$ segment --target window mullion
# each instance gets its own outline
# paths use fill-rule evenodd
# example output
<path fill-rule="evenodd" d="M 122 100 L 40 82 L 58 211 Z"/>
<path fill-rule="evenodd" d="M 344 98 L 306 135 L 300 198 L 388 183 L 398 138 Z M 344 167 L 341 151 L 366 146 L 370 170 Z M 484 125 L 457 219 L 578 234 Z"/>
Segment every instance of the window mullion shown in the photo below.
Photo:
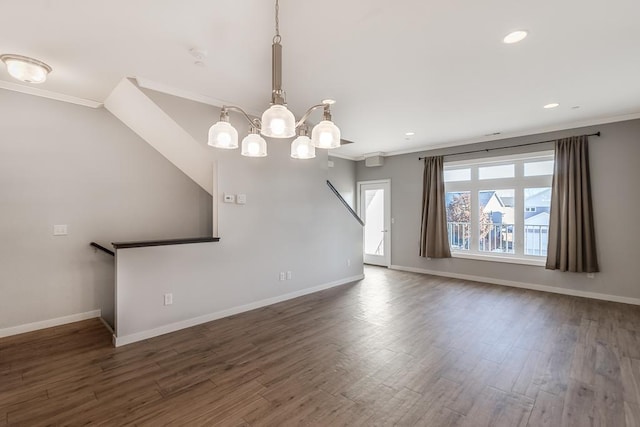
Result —
<path fill-rule="evenodd" d="M 472 183 L 470 191 L 471 191 L 470 198 L 471 196 L 471 218 L 470 222 L 469 227 L 471 227 L 471 241 L 469 244 L 469 252 L 477 253 L 479 252 L 480 240 L 478 234 L 478 224 L 480 220 L 480 210 L 478 200 L 478 190 L 477 181 Z M 476 173 L 478 172 L 478 168 L 474 168 Z"/>
<path fill-rule="evenodd" d="M 524 240 L 525 236 L 524 231 L 524 191 L 526 180 L 524 177 L 524 161 L 518 161 L 515 166 L 516 168 L 516 177 L 514 181 L 515 198 L 514 202 L 514 217 L 515 227 L 514 234 L 515 238 L 514 253 L 519 256 L 524 255 Z"/>

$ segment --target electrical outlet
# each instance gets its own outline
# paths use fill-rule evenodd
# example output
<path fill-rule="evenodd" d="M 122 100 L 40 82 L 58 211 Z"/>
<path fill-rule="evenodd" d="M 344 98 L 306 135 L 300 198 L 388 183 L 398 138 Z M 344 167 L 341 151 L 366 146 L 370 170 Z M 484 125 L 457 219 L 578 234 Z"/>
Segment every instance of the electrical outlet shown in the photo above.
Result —
<path fill-rule="evenodd" d="M 587 278 L 592 279 L 596 278 L 595 277 L 595 273 L 587 273 Z"/>
<path fill-rule="evenodd" d="M 236 199 L 236 195 L 234 194 L 227 194 L 225 193 L 223 197 L 224 204 L 225 203 L 235 203 Z"/>
<path fill-rule="evenodd" d="M 286 273 L 284 272 L 280 272 L 279 275 L 279 280 L 282 281 L 286 280 Z"/>
<path fill-rule="evenodd" d="M 286 275 L 286 279 L 289 280 L 293 279 L 292 278 L 292 273 L 291 271 L 287 271 Z"/>
<path fill-rule="evenodd" d="M 168 293 L 164 294 L 164 304 L 165 306 L 174 304 L 173 303 L 173 297 L 172 293 Z"/>

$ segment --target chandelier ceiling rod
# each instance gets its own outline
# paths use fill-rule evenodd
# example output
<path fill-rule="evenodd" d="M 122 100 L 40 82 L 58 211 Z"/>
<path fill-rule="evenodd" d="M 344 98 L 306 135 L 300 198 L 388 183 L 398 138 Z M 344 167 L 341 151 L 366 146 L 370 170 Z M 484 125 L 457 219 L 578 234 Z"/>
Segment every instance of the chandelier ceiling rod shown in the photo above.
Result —
<path fill-rule="evenodd" d="M 218 148 L 233 149 L 238 148 L 238 134 L 236 129 L 230 124 L 229 111 L 236 111 L 242 114 L 251 125 L 249 133 L 242 141 L 242 155 L 252 157 L 263 157 L 267 155 L 266 142 L 262 136 L 281 139 L 297 136 L 291 146 L 291 157 L 295 158 L 304 159 L 315 157 L 315 148 L 333 149 L 340 146 L 340 129 L 332 122 L 330 108 L 335 101 L 327 99 L 309 108 L 300 120 L 296 121 L 294 115 L 288 110 L 286 102 L 286 94 L 282 87 L 282 49 L 279 25 L 279 0 L 275 0 L 275 34 L 272 41 L 272 82 L 271 105 L 263 114 L 261 119 L 250 117 L 241 107 L 225 105 L 221 107 L 220 120 L 209 129 L 208 145 Z M 306 122 L 312 112 L 323 107 L 323 120 L 313 127 L 310 139 Z"/>
<path fill-rule="evenodd" d="M 272 104 L 282 105 L 286 104 L 284 93 L 282 89 L 282 51 L 281 38 L 279 30 L 279 0 L 276 0 L 275 5 L 275 34 L 272 41 Z"/>

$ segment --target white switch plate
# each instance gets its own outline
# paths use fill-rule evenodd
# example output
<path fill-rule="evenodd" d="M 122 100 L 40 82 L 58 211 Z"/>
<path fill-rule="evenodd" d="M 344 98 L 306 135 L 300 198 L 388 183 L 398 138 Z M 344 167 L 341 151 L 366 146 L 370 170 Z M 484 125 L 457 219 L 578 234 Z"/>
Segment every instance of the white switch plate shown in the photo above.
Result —
<path fill-rule="evenodd" d="M 287 271 L 286 275 L 286 279 L 289 280 L 293 279 L 292 278 L 292 273 L 291 271 Z"/>
<path fill-rule="evenodd" d="M 286 280 L 286 273 L 284 272 L 280 272 L 279 276 L 279 280 L 282 281 Z"/>
<path fill-rule="evenodd" d="M 238 194 L 236 198 L 236 203 L 239 204 L 246 204 L 247 198 L 246 194 Z"/>
<path fill-rule="evenodd" d="M 53 235 L 56 236 L 63 236 L 68 235 L 68 230 L 67 225 L 54 225 L 53 228 Z"/>
<path fill-rule="evenodd" d="M 168 293 L 164 294 L 164 304 L 165 306 L 174 304 L 173 303 L 173 297 L 172 293 Z"/>
<path fill-rule="evenodd" d="M 224 197 L 224 202 L 227 203 L 235 203 L 236 197 L 234 194 L 226 194 L 225 192 Z"/>

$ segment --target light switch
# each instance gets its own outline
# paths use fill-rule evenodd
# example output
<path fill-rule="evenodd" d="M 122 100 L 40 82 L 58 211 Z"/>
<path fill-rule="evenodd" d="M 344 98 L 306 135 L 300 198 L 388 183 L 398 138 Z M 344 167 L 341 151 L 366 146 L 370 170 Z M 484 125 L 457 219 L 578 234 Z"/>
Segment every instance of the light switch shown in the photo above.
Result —
<path fill-rule="evenodd" d="M 53 235 L 56 236 L 63 236 L 68 235 L 68 230 L 67 225 L 54 225 L 53 228 Z"/>
<path fill-rule="evenodd" d="M 224 202 L 227 203 L 235 203 L 236 197 L 234 194 L 226 194 L 225 192 L 224 197 Z"/>
<path fill-rule="evenodd" d="M 246 204 L 246 194 L 238 194 L 236 198 L 236 203 L 239 204 Z"/>

